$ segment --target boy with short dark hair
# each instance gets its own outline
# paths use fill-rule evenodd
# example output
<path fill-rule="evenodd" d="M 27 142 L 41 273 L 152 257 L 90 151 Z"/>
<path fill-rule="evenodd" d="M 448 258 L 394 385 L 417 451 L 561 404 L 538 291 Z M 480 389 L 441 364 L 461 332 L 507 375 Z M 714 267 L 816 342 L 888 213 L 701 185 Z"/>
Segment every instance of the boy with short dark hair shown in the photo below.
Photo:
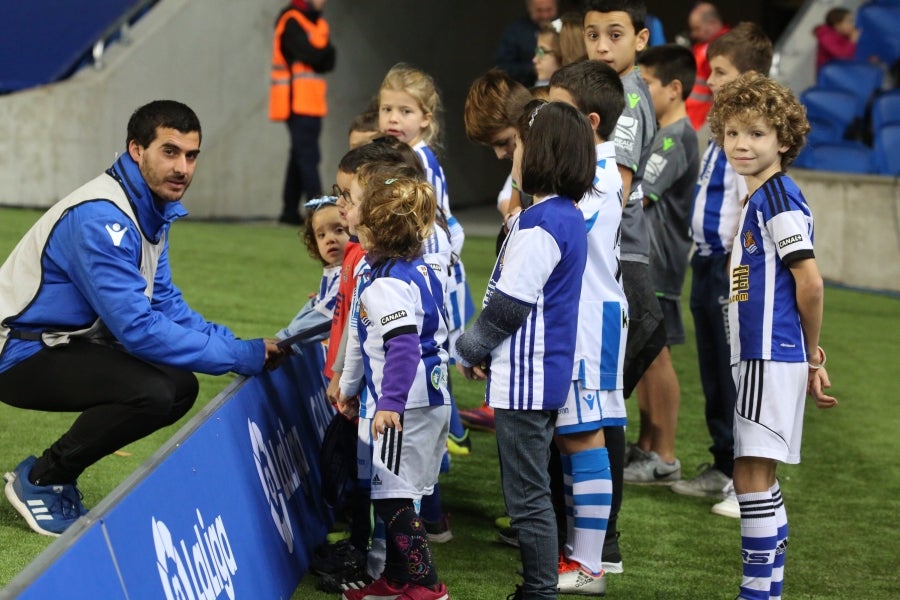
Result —
<path fill-rule="evenodd" d="M 567 401 L 557 416 L 555 441 L 559 449 L 565 486 L 566 540 L 559 563 L 558 590 L 561 594 L 602 595 L 606 592 L 602 555 L 614 489 L 603 427 L 623 427 L 626 423 L 623 383 L 624 352 L 628 329 L 628 307 L 621 280 L 619 237 L 622 209 L 623 186 L 615 160 L 616 148 L 610 138 L 625 105 L 623 86 L 618 75 L 610 66 L 598 61 L 581 61 L 561 68 L 551 76 L 549 88 L 549 100 L 571 104 L 587 117 L 594 131 L 597 159 L 593 188 L 578 201 L 587 233 L 588 257 L 584 272 L 578 307 L 578 322 L 574 366 Z"/>
<path fill-rule="evenodd" d="M 739 597 L 746 600 L 767 600 L 781 597 L 788 529 L 787 518 L 776 473 L 777 463 L 799 464 L 805 396 L 810 394 L 819 408 L 832 408 L 838 401 L 824 392 L 831 385 L 825 369 L 825 353 L 818 344 L 822 320 L 824 288 L 813 251 L 813 216 L 800 190 L 785 172 L 805 142 L 809 129 L 804 109 L 790 90 L 762 75 L 749 72 L 717 91 L 709 120 L 712 133 L 735 171 L 746 179 L 749 194 L 744 200 L 730 258 L 729 323 L 733 372 L 741 402 L 736 408 L 734 485 L 740 507 L 743 571 Z"/>
<path fill-rule="evenodd" d="M 713 513 L 739 519 L 740 513 L 731 481 L 734 464 L 734 442 L 733 427 L 736 392 L 732 378 L 727 317 L 728 291 L 727 267 L 740 211 L 740 202 L 747 194 L 747 188 L 743 178 L 729 165 L 721 147 L 711 139 L 703 156 L 692 209 L 691 230 L 696 249 L 691 259 L 692 275 L 690 306 L 694 322 L 700 374 L 706 405 L 705 411 L 707 426 L 712 439 L 713 464 L 693 479 L 674 484 L 671 489 L 677 493 L 694 496 L 723 498 L 711 508 Z M 727 84 L 747 72 L 767 73 L 771 65 L 773 53 L 772 43 L 756 23 L 742 22 L 710 44 L 708 54 L 711 70 L 708 83 L 714 95 Z"/>
<path fill-rule="evenodd" d="M 660 309 L 651 285 L 649 271 L 649 246 L 642 203 L 644 197 L 641 184 L 656 128 L 656 121 L 649 92 L 636 67 L 636 54 L 646 48 L 649 32 L 645 27 L 646 7 L 642 0 L 588 0 L 585 7 L 584 26 L 585 46 L 589 60 L 601 61 L 611 66 L 620 77 L 624 89 L 625 107 L 612 136 L 626 200 L 621 222 L 621 263 L 623 283 L 629 307 L 629 324 L 623 375 L 623 396 L 628 397 L 645 371 L 665 344 L 665 333 Z M 625 461 L 625 434 L 623 426 L 604 427 L 613 480 L 613 499 L 604 548 L 604 571 L 611 573 L 622 572 L 621 554 L 618 547 L 616 525 L 622 498 L 622 486 Z M 680 476 L 680 464 L 659 466 L 665 476 Z"/>
<path fill-rule="evenodd" d="M 666 332 L 666 344 L 648 368 L 637 387 L 640 426 L 637 447 L 647 454 L 646 459 L 632 461 L 625 467 L 624 480 L 629 483 L 656 484 L 671 482 L 669 477 L 658 478 L 659 461 L 673 461 L 680 396 L 679 382 L 672 363 L 670 346 L 684 343 L 685 339 L 681 313 L 680 297 L 686 272 L 691 242 L 689 231 L 690 212 L 699 166 L 697 138 L 687 114 L 685 101 L 691 92 L 696 74 L 696 65 L 692 52 L 683 46 L 671 44 L 649 48 L 638 59 L 642 77 L 649 88 L 659 126 L 645 171 L 643 185 L 643 202 L 650 243 L 650 276 L 663 315 Z"/>

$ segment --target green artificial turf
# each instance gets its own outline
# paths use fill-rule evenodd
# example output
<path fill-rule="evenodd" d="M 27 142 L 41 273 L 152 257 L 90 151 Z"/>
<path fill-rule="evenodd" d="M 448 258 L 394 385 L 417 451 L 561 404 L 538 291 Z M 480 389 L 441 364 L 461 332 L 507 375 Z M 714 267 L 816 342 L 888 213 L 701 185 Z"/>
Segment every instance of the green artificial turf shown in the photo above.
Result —
<path fill-rule="evenodd" d="M 785 599 L 897 598 L 897 559 L 900 547 L 896 510 L 900 487 L 897 437 L 898 411 L 891 378 L 900 336 L 900 301 L 895 298 L 828 287 L 822 338 L 839 407 L 821 412 L 808 402 L 801 465 L 779 468 L 790 526 Z M 187 221 L 176 224 L 171 235 L 171 259 L 176 281 L 190 304 L 210 319 L 225 323 L 243 337 L 268 336 L 287 323 L 318 283 L 322 268 L 308 257 L 294 229 L 262 224 L 215 224 Z M 734 598 L 740 578 L 739 521 L 709 514 L 713 499 L 680 497 L 666 488 L 627 486 L 619 526 L 626 573 L 609 576 L 607 597 L 635 599 Z M 433 547 L 436 566 L 454 599 L 505 599 L 518 581 L 518 550 L 498 543 L 492 520 L 504 513 L 494 439 L 489 433 L 472 432 L 473 454 L 454 458 L 451 471 L 441 477 L 444 506 L 450 516 L 454 540 Z M 677 448 L 686 478 L 710 458 L 690 313 L 683 298 L 688 344 L 673 348 L 673 361 L 682 386 Z M 39 453 L 67 428 L 74 415 L 25 411 L 0 404 L 0 469 L 10 470 L 29 453 Z M 126 456 L 112 455 L 88 470 L 78 482 L 88 507 L 96 504 L 176 431 L 186 420 L 125 448 Z M 53 540 L 33 533 L 7 502 L 0 498 L 0 586 L 5 585 Z M 475 298 L 478 304 L 493 262 L 494 239 L 469 237 L 463 255 Z M 39 212 L 0 208 L 0 257 L 5 257 Z M 461 409 L 480 405 L 484 386 L 453 374 L 454 391 Z M 225 387 L 231 377 L 200 376 L 201 394 L 194 412 Z M 293 596 L 296 600 L 335 597 L 314 591 L 315 577 L 306 576 Z M 631 417 L 637 416 L 633 398 L 628 404 Z"/>

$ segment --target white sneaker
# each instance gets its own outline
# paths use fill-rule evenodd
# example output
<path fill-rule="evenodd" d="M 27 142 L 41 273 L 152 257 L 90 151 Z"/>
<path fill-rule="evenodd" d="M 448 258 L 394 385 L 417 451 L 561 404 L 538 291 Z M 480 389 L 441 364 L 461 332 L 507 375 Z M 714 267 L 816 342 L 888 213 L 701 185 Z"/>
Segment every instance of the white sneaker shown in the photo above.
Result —
<path fill-rule="evenodd" d="M 650 451 L 643 460 L 632 461 L 623 469 L 623 478 L 625 483 L 644 485 L 670 485 L 681 478 L 681 465 L 679 460 L 675 459 L 674 463 L 665 463 L 656 452 Z"/>
<path fill-rule="evenodd" d="M 606 583 L 603 570 L 598 574 L 594 574 L 587 571 L 577 562 L 561 558 L 558 573 L 558 593 L 563 594 L 598 596 L 604 596 L 606 592 Z"/>
<path fill-rule="evenodd" d="M 723 488 L 730 482 L 729 477 L 720 470 L 711 465 L 701 465 L 702 470 L 694 479 L 676 481 L 671 487 L 672 491 L 679 494 L 698 497 L 714 497 L 723 498 Z"/>
<path fill-rule="evenodd" d="M 729 480 L 722 492 L 724 499 L 711 507 L 711 513 L 727 517 L 739 519 L 741 517 L 740 506 L 737 500 L 733 484 L 733 480 Z"/>

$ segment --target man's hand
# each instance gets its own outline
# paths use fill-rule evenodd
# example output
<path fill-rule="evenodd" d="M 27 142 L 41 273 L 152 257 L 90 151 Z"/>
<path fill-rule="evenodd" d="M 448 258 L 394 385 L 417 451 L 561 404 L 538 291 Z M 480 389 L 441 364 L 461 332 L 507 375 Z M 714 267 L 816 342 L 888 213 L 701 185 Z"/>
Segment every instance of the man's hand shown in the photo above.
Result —
<path fill-rule="evenodd" d="M 279 366 L 286 355 L 281 348 L 279 348 L 277 344 L 279 340 L 276 339 L 264 338 L 266 352 L 264 365 L 267 370 L 273 370 Z"/>
<path fill-rule="evenodd" d="M 808 384 L 807 393 L 812 396 L 817 407 L 821 409 L 834 407 L 838 402 L 835 398 L 824 393 L 825 390 L 831 387 L 830 380 L 824 366 L 817 369 L 810 369 L 808 377 Z"/>
<path fill-rule="evenodd" d="M 327 399 L 333 404 L 338 405 L 341 396 L 340 389 L 340 372 L 333 372 L 333 375 L 329 382 L 326 392 Z"/>
<path fill-rule="evenodd" d="M 347 396 L 339 392 L 335 403 L 339 411 L 346 417 L 351 420 L 359 416 L 359 396 Z"/>
<path fill-rule="evenodd" d="M 395 429 L 399 432 L 403 431 L 400 419 L 400 414 L 393 411 L 387 411 L 377 410 L 373 419 L 372 428 L 373 439 L 377 441 L 379 438 L 379 434 L 384 434 L 386 429 Z"/>

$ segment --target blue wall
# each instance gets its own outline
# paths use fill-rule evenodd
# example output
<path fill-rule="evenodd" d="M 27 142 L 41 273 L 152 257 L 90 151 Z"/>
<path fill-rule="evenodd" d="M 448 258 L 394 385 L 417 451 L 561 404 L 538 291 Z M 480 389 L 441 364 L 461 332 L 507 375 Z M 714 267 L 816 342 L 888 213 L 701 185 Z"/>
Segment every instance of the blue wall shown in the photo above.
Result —
<path fill-rule="evenodd" d="M 135 474 L 38 557 L 5 591 L 22 594 L 18 598 L 179 598 L 199 600 L 290 597 L 308 567 L 312 549 L 324 539 L 332 515 L 319 494 L 321 477 L 317 459 L 322 436 L 333 412 L 325 398 L 320 346 L 313 346 L 272 373 L 238 381 L 213 400 Z"/>

